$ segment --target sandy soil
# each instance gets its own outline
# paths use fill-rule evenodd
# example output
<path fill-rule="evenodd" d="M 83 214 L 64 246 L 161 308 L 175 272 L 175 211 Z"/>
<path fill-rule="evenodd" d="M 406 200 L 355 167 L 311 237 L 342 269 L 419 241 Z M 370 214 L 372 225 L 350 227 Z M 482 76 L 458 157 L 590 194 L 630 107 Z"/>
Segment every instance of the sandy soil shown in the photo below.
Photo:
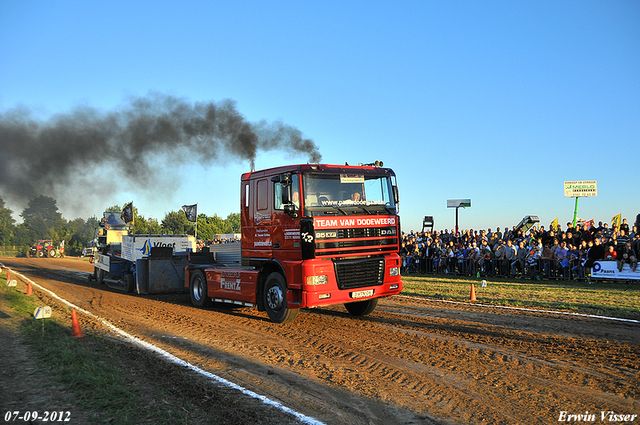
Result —
<path fill-rule="evenodd" d="M 78 259 L 17 259 L 1 258 L 1 262 L 84 309 L 89 310 L 118 327 L 212 373 L 229 380 L 327 424 L 556 424 L 563 415 L 594 413 L 601 424 L 601 411 L 614 411 L 619 414 L 640 414 L 640 324 L 542 313 L 528 313 L 400 296 L 382 300 L 374 313 L 363 318 L 352 318 L 342 306 L 304 311 L 289 325 L 272 324 L 265 314 L 254 309 L 217 306 L 204 310 L 191 307 L 187 293 L 147 296 L 124 294 L 85 279 L 92 266 Z M 84 333 L 110 333 L 103 327 L 81 314 Z M 160 367 L 154 379 L 171 379 Z M 257 404 L 238 402 L 251 410 Z M 283 413 L 281 423 L 292 418 Z"/>

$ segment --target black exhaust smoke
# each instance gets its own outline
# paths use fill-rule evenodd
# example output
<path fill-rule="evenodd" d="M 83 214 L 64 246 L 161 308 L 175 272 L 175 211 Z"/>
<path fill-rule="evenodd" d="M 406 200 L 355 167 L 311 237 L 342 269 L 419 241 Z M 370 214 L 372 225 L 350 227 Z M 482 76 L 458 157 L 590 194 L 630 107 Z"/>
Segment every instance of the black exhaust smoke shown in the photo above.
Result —
<path fill-rule="evenodd" d="M 126 185 L 146 189 L 159 183 L 153 169 L 170 164 L 188 164 L 198 161 L 205 165 L 229 161 L 248 161 L 253 170 L 258 151 L 282 151 L 295 156 L 305 155 L 309 162 L 319 162 L 322 158 L 313 140 L 304 138 L 298 129 L 278 121 L 251 123 L 237 111 L 235 102 L 231 100 L 216 102 L 192 102 L 165 94 L 153 93 L 145 97 L 133 97 L 118 111 L 106 112 L 87 106 L 78 107 L 68 113 L 56 115 L 44 122 L 35 118 L 29 110 L 19 107 L 0 113 L 0 195 L 22 205 L 39 194 L 72 199 L 98 192 L 103 196 L 112 193 Z M 176 185 L 165 178 L 167 186 Z"/>

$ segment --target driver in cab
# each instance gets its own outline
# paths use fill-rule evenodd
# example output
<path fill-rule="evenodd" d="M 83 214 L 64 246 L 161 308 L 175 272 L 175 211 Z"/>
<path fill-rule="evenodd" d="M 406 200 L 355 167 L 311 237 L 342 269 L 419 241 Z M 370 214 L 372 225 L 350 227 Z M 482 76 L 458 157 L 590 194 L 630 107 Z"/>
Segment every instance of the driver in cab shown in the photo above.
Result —
<path fill-rule="evenodd" d="M 298 209 L 300 206 L 300 197 L 299 192 L 298 190 L 294 190 L 292 194 L 292 198 L 291 201 Z"/>

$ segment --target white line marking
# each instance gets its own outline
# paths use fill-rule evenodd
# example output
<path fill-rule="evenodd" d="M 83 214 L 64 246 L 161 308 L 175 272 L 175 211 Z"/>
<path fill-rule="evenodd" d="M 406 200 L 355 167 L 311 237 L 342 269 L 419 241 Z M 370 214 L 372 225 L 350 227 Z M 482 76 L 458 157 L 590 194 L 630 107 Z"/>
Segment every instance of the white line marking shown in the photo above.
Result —
<path fill-rule="evenodd" d="M 174 364 L 181 366 L 185 366 L 197 373 L 215 381 L 220 384 L 242 392 L 244 394 L 276 408 L 284 412 L 292 415 L 305 424 L 316 425 L 326 425 L 322 422 L 314 418 L 307 416 L 266 397 L 244 388 L 234 383 L 216 375 L 206 371 L 179 358 L 154 345 L 140 339 L 116 327 L 106 320 L 92 313 L 77 306 L 31 280 L 25 276 L 11 269 L 6 268 L 34 286 L 47 293 L 64 304 L 97 320 L 110 329 L 118 334 L 126 340 L 149 351 L 155 352 Z"/>

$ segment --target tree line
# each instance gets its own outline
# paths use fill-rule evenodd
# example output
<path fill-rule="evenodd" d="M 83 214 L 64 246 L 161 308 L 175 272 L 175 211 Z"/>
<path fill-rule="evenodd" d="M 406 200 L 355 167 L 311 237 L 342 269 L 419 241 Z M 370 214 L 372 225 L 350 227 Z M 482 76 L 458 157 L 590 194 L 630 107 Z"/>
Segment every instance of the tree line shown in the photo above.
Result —
<path fill-rule="evenodd" d="M 56 200 L 47 196 L 39 195 L 30 200 L 27 207 L 21 212 L 22 223 L 17 224 L 12 215 L 13 211 L 6 207 L 5 201 L 0 196 L 0 246 L 12 246 L 21 247 L 25 250 L 35 242 L 41 239 L 51 239 L 56 245 L 65 240 L 65 251 L 67 255 L 78 255 L 94 237 L 94 231 L 102 217 L 90 217 L 86 219 L 79 218 L 69 221 L 63 218 L 58 209 Z M 161 222 L 154 218 L 141 216 L 134 205 L 133 211 L 134 215 L 133 234 L 194 234 L 194 223 L 188 221 L 183 211 L 174 211 L 167 213 Z M 198 238 L 206 240 L 215 238 L 215 234 L 234 233 L 240 233 L 240 213 L 231 213 L 224 219 L 215 215 L 211 217 L 204 214 L 198 214 L 197 221 Z M 120 213 L 124 207 L 115 205 L 105 209 L 105 212 L 113 212 Z"/>

